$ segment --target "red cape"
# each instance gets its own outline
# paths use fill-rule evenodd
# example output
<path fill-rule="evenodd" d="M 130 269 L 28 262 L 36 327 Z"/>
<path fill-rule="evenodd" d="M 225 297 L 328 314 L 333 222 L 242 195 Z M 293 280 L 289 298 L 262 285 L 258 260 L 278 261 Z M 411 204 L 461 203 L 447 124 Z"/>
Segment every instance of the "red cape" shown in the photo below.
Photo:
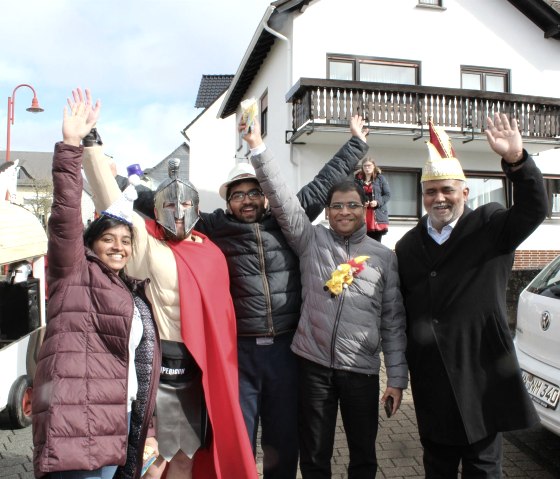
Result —
<path fill-rule="evenodd" d="M 239 402 L 236 321 L 229 286 L 229 275 L 225 258 L 219 248 L 201 233 L 195 232 L 204 242 L 183 241 L 177 242 L 165 241 L 174 253 L 177 266 L 181 312 L 181 332 L 183 341 L 202 370 L 202 382 L 212 431 L 209 449 L 200 449 L 194 456 L 193 479 L 246 479 L 257 478 L 256 466 Z M 146 220 L 146 227 L 149 234 L 158 239 L 165 239 L 162 230 L 153 220 Z"/>

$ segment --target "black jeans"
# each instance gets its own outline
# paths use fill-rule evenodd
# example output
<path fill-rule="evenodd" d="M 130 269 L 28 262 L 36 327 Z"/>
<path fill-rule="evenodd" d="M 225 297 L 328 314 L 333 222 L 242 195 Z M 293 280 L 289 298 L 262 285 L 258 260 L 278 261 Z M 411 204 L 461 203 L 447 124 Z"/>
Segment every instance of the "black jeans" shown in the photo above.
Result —
<path fill-rule="evenodd" d="M 424 458 L 425 478 L 430 479 L 456 479 L 460 461 L 462 465 L 462 478 L 475 479 L 500 479 L 502 475 L 502 434 L 498 433 L 469 445 L 451 445 L 439 444 L 426 439 L 421 439 L 424 450 Z"/>
<path fill-rule="evenodd" d="M 264 479 L 295 479 L 297 474 L 298 452 L 297 421 L 297 360 L 290 347 L 294 334 L 288 333 L 274 338 L 273 344 L 259 345 L 256 338 L 238 337 L 238 356 L 240 403 L 252 446 L 255 454 L 259 419 L 261 423 L 261 444 L 263 452 L 263 471 Z"/>
<path fill-rule="evenodd" d="M 331 459 L 333 451 L 337 414 L 339 404 L 350 454 L 350 463 L 348 469 L 348 479 L 370 479 L 375 477 L 377 469 L 375 446 L 378 426 L 379 390 L 379 376 L 356 373 L 324 367 L 300 357 L 299 387 L 300 470 L 304 479 L 322 479 L 331 478 Z"/>

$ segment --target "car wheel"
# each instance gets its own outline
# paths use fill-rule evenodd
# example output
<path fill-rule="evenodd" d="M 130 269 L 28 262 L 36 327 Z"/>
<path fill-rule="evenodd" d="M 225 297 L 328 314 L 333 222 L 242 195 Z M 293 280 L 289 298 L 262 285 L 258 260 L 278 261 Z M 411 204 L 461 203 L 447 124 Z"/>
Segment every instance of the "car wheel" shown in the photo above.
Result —
<path fill-rule="evenodd" d="M 11 427 L 15 429 L 25 428 L 31 424 L 32 412 L 31 406 L 32 390 L 32 381 L 29 375 L 22 375 L 13 384 L 10 390 L 7 407 L 10 420 Z"/>

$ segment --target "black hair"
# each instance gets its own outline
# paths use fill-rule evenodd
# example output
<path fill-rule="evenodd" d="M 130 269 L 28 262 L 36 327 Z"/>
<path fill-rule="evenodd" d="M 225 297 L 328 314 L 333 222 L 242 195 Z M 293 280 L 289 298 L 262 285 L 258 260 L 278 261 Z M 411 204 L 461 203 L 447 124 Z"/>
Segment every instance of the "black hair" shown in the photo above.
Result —
<path fill-rule="evenodd" d="M 131 238 L 131 244 L 134 244 L 134 237 L 135 239 L 134 229 L 132 225 L 126 222 L 107 215 L 102 215 L 94 220 L 85 230 L 83 234 L 84 245 L 92 250 L 93 246 L 93 243 L 102 236 L 105 232 L 107 230 L 117 226 L 127 226 L 130 232 Z"/>
<path fill-rule="evenodd" d="M 232 182 L 227 186 L 226 195 L 226 201 L 230 202 L 229 201 L 230 194 L 232 189 L 236 186 L 243 182 L 250 181 L 254 182 L 260 189 L 260 184 L 256 177 L 246 177 L 238 180 L 236 180 Z"/>
<path fill-rule="evenodd" d="M 332 196 L 337 192 L 349 192 L 354 191 L 359 194 L 361 203 L 363 204 L 367 202 L 367 198 L 362 188 L 352 180 L 345 180 L 340 182 L 333 185 L 328 192 L 327 197 L 327 201 L 326 206 L 329 206 L 331 204 Z"/>

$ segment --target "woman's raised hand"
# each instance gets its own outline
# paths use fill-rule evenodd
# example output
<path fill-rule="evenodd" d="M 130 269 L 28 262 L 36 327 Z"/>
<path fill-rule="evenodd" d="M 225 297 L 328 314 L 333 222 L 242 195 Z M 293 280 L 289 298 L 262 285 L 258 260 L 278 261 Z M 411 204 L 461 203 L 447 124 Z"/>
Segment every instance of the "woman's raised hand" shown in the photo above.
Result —
<path fill-rule="evenodd" d="M 72 98 L 67 98 L 68 107 L 64 107 L 64 114 L 62 131 L 64 143 L 79 147 L 81 141 L 91 130 L 95 126 L 100 114 L 101 103 L 98 99 L 94 106 L 91 100 L 91 94 L 89 89 L 85 89 L 85 95 L 80 87 L 72 91 Z"/>

